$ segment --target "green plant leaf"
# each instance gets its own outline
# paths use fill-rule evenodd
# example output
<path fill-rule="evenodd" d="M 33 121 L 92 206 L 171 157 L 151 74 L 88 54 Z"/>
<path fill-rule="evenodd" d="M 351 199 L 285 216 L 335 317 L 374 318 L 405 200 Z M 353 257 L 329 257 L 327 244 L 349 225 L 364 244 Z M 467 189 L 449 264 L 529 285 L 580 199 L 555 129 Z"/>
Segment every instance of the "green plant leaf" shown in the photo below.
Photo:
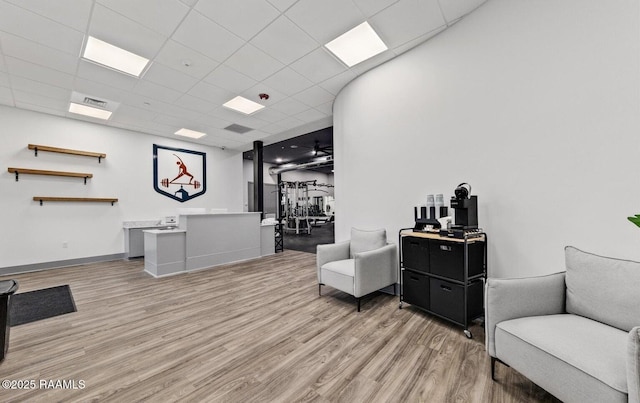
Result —
<path fill-rule="evenodd" d="M 633 217 L 628 217 L 629 222 L 630 221 L 639 227 L 640 227 L 640 214 L 637 214 Z"/>

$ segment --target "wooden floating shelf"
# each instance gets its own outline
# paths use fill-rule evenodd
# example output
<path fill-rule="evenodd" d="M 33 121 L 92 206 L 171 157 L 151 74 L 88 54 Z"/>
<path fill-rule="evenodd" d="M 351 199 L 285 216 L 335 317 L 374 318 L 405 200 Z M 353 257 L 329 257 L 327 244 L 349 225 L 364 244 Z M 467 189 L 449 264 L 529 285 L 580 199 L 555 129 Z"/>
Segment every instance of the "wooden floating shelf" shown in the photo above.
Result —
<path fill-rule="evenodd" d="M 118 202 L 118 198 L 89 198 L 67 197 L 60 197 L 38 196 L 34 196 L 33 199 L 35 201 L 39 201 L 42 207 L 44 201 L 65 202 L 105 202 L 109 203 L 113 206 L 115 202 Z"/>
<path fill-rule="evenodd" d="M 15 178 L 17 182 L 19 179 L 19 174 L 47 175 L 52 176 L 73 177 L 77 177 L 84 178 L 84 182 L 86 185 L 86 180 L 93 177 L 93 173 L 87 173 L 69 172 L 57 171 L 41 170 L 22 168 L 9 167 L 7 172 L 15 173 Z"/>
<path fill-rule="evenodd" d="M 79 150 L 67 149 L 41 145 L 32 144 L 28 144 L 28 149 L 34 150 L 36 157 L 39 151 L 42 151 L 59 153 L 76 155 L 92 157 L 97 157 L 100 164 L 102 158 L 107 158 L 105 153 L 92 152 Z"/>

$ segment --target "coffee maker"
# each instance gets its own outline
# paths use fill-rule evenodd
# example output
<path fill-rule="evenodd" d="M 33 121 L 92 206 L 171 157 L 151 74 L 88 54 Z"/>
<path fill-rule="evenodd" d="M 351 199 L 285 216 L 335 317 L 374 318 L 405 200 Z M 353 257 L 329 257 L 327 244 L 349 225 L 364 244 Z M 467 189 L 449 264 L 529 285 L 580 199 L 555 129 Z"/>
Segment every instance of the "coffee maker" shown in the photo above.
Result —
<path fill-rule="evenodd" d="M 478 229 L 477 202 L 477 196 L 471 196 L 471 186 L 467 183 L 461 183 L 454 191 L 455 196 L 451 197 L 450 205 L 455 211 L 455 221 L 451 228 L 454 230 L 471 230 Z"/>

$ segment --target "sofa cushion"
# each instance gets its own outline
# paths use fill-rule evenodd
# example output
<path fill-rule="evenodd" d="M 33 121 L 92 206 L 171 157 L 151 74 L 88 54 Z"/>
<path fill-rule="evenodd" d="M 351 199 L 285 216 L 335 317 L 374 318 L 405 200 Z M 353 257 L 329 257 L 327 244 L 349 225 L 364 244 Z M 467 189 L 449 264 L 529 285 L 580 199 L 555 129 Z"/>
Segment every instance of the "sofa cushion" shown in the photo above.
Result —
<path fill-rule="evenodd" d="M 356 253 L 364 252 L 378 249 L 386 245 L 386 229 L 372 230 L 361 230 L 354 228 L 351 229 L 350 250 L 350 258 L 354 258 Z"/>
<path fill-rule="evenodd" d="M 566 311 L 602 322 L 629 332 L 634 327 L 640 324 L 640 262 L 604 257 L 584 252 L 568 245 L 565 249 L 566 271 Z"/>
<path fill-rule="evenodd" d="M 627 393 L 626 367 L 627 341 L 628 333 L 601 323 L 580 316 L 568 314 L 560 314 L 519 318 L 502 322 L 497 325 L 497 329 L 513 336 L 560 360 L 622 393 Z M 499 358 L 504 359 L 500 352 L 500 345 L 496 341 L 496 352 Z"/>
<path fill-rule="evenodd" d="M 354 290 L 355 263 L 354 259 L 348 259 L 344 260 L 340 260 L 327 263 L 321 267 L 321 276 L 323 283 L 329 284 L 335 288 L 353 295 Z"/>

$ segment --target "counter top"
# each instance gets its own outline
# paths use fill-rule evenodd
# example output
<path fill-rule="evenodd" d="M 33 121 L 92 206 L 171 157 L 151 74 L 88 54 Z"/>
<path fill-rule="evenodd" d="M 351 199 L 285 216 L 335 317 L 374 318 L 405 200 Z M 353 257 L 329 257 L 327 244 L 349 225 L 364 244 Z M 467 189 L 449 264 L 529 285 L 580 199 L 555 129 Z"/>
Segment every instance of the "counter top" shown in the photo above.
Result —
<path fill-rule="evenodd" d="M 174 229 L 153 229 L 143 230 L 144 233 L 157 234 L 161 234 L 182 233 L 186 233 L 186 230 L 177 228 L 172 228 Z"/>

